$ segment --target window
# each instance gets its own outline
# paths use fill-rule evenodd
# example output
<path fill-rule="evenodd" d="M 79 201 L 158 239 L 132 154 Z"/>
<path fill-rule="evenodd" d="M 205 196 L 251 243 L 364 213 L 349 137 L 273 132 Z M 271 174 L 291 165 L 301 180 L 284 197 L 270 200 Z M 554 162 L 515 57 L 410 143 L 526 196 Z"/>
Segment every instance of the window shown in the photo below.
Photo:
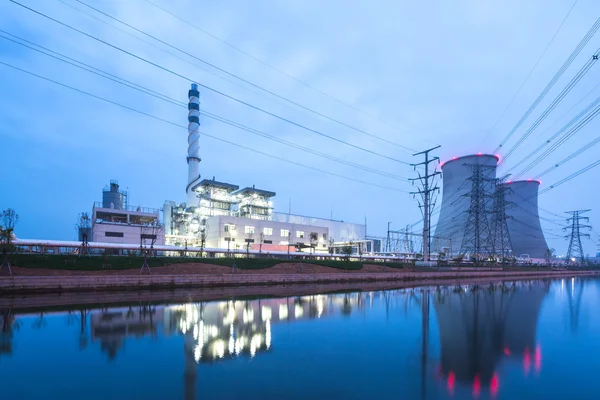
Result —
<path fill-rule="evenodd" d="M 141 239 L 146 239 L 155 240 L 157 239 L 157 235 L 153 234 L 142 234 L 140 235 Z M 123 236 L 121 232 L 121 237 Z"/>
<path fill-rule="evenodd" d="M 224 227 L 224 232 L 235 232 L 236 228 L 237 227 L 233 224 L 225 224 Z"/>
<path fill-rule="evenodd" d="M 254 239 L 245 239 L 245 242 L 248 243 L 254 243 Z"/>
<path fill-rule="evenodd" d="M 273 243 L 272 240 L 264 240 L 263 243 L 266 244 L 272 244 Z"/>
<path fill-rule="evenodd" d="M 304 238 L 304 232 L 302 231 L 296 231 L 296 237 L 299 238 Z"/>
<path fill-rule="evenodd" d="M 288 237 L 290 235 L 290 231 L 286 229 L 281 229 L 281 237 Z"/>
<path fill-rule="evenodd" d="M 272 236 L 273 234 L 273 228 L 269 228 L 265 227 L 264 229 L 263 227 L 263 232 L 265 236 Z"/>
<path fill-rule="evenodd" d="M 327 233 L 323 233 L 322 236 L 323 240 L 327 240 Z"/>
<path fill-rule="evenodd" d="M 124 237 L 123 232 L 114 232 L 106 231 L 105 233 L 105 237 L 121 237 L 122 239 L 123 235 Z"/>
<path fill-rule="evenodd" d="M 255 232 L 255 227 L 253 226 L 245 226 L 245 234 L 254 234 Z"/>

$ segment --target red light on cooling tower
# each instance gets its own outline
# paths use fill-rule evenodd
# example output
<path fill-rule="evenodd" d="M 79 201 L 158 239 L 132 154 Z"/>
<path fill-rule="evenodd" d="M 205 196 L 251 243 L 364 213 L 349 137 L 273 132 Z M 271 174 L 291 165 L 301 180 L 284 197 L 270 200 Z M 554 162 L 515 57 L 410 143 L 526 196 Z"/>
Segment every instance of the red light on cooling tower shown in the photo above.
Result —
<path fill-rule="evenodd" d="M 447 382 L 447 387 L 450 394 L 451 395 L 453 395 L 455 386 L 455 373 L 452 371 L 450 371 L 448 375 Z"/>
<path fill-rule="evenodd" d="M 495 371 L 490 382 L 490 393 L 493 398 L 495 398 L 499 390 L 499 380 L 498 375 Z"/>
<path fill-rule="evenodd" d="M 523 362 L 523 366 L 526 377 L 527 376 L 530 370 L 531 366 L 531 357 L 530 350 L 527 348 L 526 347 L 524 351 Z"/>
<path fill-rule="evenodd" d="M 541 353 L 541 349 L 539 345 L 537 345 L 536 348 L 534 358 L 534 364 L 535 372 L 538 373 L 541 371 L 541 364 L 542 358 Z"/>
<path fill-rule="evenodd" d="M 481 384 L 479 375 L 476 375 L 474 379 L 473 386 L 473 396 L 477 398 L 479 396 L 481 389 Z"/>
<path fill-rule="evenodd" d="M 477 153 L 477 156 L 481 156 L 484 154 L 482 153 Z"/>

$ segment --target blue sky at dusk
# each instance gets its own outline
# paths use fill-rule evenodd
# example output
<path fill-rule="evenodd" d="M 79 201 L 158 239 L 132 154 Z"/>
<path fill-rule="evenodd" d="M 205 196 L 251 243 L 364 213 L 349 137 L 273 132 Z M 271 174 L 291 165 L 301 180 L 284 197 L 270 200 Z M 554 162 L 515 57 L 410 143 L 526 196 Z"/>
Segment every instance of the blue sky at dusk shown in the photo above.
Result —
<path fill-rule="evenodd" d="M 182 22 L 144 0 L 83 0 L 92 6 L 228 72 L 359 130 L 350 129 L 275 97 L 114 21 L 74 0 L 17 0 L 22 4 L 133 53 L 182 76 L 176 76 L 40 16 L 8 0 L 0 2 L 0 36 L 14 35 L 185 103 L 190 83 L 195 81 L 323 133 L 376 153 L 362 151 L 304 130 L 201 88 L 201 109 L 299 145 L 399 177 L 416 177 L 412 168 L 389 158 L 409 163 L 422 161 L 407 150 L 359 132 L 363 131 L 417 151 L 440 144 L 437 154 L 443 160 L 466 154 L 493 151 L 536 98 L 600 15 L 600 1 L 579 0 L 511 106 L 504 112 L 573 5 L 573 0 L 395 1 L 234 0 L 225 2 L 151 0 L 197 27 Z M 77 213 L 90 210 L 111 178 L 130 193 L 130 204 L 160 208 L 165 200 L 184 201 L 187 176 L 187 108 L 140 92 L 62 62 L 0 37 L 0 153 L 2 157 L 0 208 L 15 207 L 21 218 L 15 234 L 22 238 L 74 239 Z M 384 236 L 389 220 L 397 230 L 422 219 L 417 202 L 407 192 L 416 189 L 406 181 L 378 175 L 295 149 L 202 116 L 202 132 L 285 159 L 380 186 L 372 186 L 295 165 L 206 137 L 201 137 L 201 171 L 204 177 L 277 192 L 275 210 L 287 212 L 290 199 L 293 213 L 361 222 L 368 218 L 368 234 Z M 510 170 L 600 95 L 600 66 L 594 65 L 560 104 L 500 168 L 499 175 L 517 171 Z M 539 196 L 542 209 L 561 215 L 567 210 L 589 208 L 592 225 L 600 218 L 596 204 L 599 169 L 594 169 Z M 558 82 L 503 149 L 511 147 L 600 46 L 600 32 L 593 37 Z M 522 178 L 532 178 L 596 138 L 599 121 L 593 120 Z M 598 148 L 592 148 L 542 178 L 542 190 L 597 160 Z M 175 123 L 171 124 L 122 108 L 19 71 L 5 63 Z M 558 224 L 542 220 L 548 242 L 562 254 L 568 245 Z M 596 253 L 594 241 L 584 241 L 585 253 Z M 554 220 L 559 218 L 542 210 L 541 216 Z"/>

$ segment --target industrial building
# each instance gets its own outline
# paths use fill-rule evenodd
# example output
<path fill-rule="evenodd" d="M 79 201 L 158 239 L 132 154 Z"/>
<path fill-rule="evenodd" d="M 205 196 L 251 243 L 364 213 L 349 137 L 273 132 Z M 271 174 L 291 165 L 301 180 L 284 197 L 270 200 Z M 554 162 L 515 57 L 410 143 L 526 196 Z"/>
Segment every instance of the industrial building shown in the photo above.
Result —
<path fill-rule="evenodd" d="M 200 106 L 198 86 L 193 83 L 188 93 L 188 149 L 187 153 L 188 175 L 186 190 L 187 202 L 181 203 L 166 201 L 163 206 L 163 215 L 165 239 L 166 245 L 187 246 L 203 246 L 207 247 L 235 249 L 244 248 L 278 251 L 287 251 L 289 245 L 300 251 L 328 253 L 330 246 L 353 242 L 362 244 L 365 238 L 366 226 L 362 224 L 274 212 L 273 198 L 277 196 L 275 192 L 258 188 L 253 185 L 241 188 L 237 185 L 213 179 L 202 179 L 200 172 Z"/>
<path fill-rule="evenodd" d="M 496 171 L 499 159 L 497 155 L 479 154 L 455 157 L 442 165 L 443 181 L 443 195 L 439 218 L 432 241 L 434 252 L 443 252 L 453 256 L 482 256 L 493 258 L 517 257 L 531 259 L 543 259 L 548 247 L 539 221 L 537 198 L 539 181 L 518 181 L 512 182 L 497 178 Z"/>
<path fill-rule="evenodd" d="M 103 189 L 101 202 L 95 202 L 92 211 L 92 237 L 87 240 L 106 243 L 138 244 L 142 246 L 159 245 L 164 245 L 164 232 L 159 223 L 160 214 L 158 209 L 138 206 L 134 207 L 128 205 L 128 192 L 119 189 L 119 183 L 115 180 L 111 180 L 109 186 Z"/>

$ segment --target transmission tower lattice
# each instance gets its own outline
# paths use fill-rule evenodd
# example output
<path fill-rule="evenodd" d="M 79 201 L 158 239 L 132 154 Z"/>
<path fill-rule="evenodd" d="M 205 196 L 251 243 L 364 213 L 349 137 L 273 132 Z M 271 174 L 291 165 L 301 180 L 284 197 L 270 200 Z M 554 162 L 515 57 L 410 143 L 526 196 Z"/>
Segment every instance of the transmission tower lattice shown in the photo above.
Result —
<path fill-rule="evenodd" d="M 470 198 L 470 206 L 467 212 L 468 216 L 464 233 L 461 245 L 461 254 L 465 254 L 469 253 L 477 262 L 491 255 L 491 234 L 488 216 L 489 212 L 488 202 L 490 197 L 486 189 L 495 179 L 486 178 L 485 172 L 489 170 L 493 170 L 495 166 L 482 165 L 478 164 L 462 164 L 466 167 L 472 170 L 472 176 L 466 180 L 471 180 L 472 185 L 471 192 L 464 195 Z"/>
<path fill-rule="evenodd" d="M 583 217 L 580 215 L 592 210 L 588 209 L 584 210 L 567 211 L 566 213 L 572 216 L 566 220 L 570 226 L 563 228 L 564 232 L 571 228 L 571 233 L 564 238 L 570 239 L 570 241 L 566 257 L 568 263 L 575 259 L 582 265 L 585 261 L 585 257 L 581 241 L 581 236 L 590 238 L 590 234 L 581 234 L 582 229 L 591 229 L 591 225 L 584 225 L 579 222 L 582 220 L 589 223 L 589 217 Z"/>
<path fill-rule="evenodd" d="M 513 202 L 506 202 L 506 193 L 511 190 L 511 189 L 504 184 L 506 177 L 502 178 L 496 179 L 494 192 L 492 196 L 493 202 L 493 206 L 491 214 L 491 238 L 492 254 L 497 257 L 500 257 L 502 264 L 512 254 L 512 244 L 509 233 L 507 223 L 507 219 L 509 218 L 506 213 L 506 208 Z"/>

